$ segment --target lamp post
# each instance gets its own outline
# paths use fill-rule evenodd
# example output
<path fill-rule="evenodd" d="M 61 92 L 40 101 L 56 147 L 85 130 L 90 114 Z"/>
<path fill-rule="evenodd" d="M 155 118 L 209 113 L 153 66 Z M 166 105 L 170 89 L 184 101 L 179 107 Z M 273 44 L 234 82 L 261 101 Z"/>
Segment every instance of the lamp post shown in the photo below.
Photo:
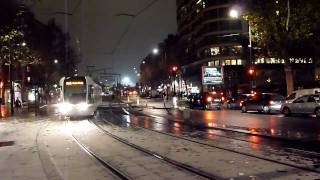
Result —
<path fill-rule="evenodd" d="M 254 63 L 252 57 L 252 38 L 250 22 L 248 22 L 248 31 L 249 43 L 248 48 L 249 46 L 249 61 L 251 65 L 251 67 L 248 72 L 249 72 L 250 78 L 251 89 L 253 89 L 254 84 L 253 83 L 255 75 L 255 71 L 253 67 L 252 66 Z M 229 12 L 229 17 L 233 18 L 234 19 L 239 19 L 240 14 L 238 10 L 234 9 L 231 9 Z"/>
<path fill-rule="evenodd" d="M 250 21 L 248 24 L 248 29 L 249 43 L 248 48 L 249 46 L 249 59 L 251 64 L 255 64 L 254 63 L 252 59 L 252 37 L 251 30 Z M 240 13 L 239 15 L 239 11 L 235 9 L 231 9 L 229 12 L 229 17 L 233 18 L 234 19 L 239 19 Z"/>

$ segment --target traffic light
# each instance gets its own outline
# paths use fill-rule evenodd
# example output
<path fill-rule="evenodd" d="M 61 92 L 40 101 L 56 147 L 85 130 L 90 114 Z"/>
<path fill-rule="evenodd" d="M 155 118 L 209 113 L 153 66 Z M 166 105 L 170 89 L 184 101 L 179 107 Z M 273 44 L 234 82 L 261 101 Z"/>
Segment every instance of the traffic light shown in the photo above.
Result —
<path fill-rule="evenodd" d="M 253 68 L 250 68 L 248 71 L 249 74 L 252 75 L 256 72 L 255 71 Z"/>
<path fill-rule="evenodd" d="M 179 69 L 178 68 L 177 66 L 173 66 L 172 69 L 173 72 L 175 72 Z"/>

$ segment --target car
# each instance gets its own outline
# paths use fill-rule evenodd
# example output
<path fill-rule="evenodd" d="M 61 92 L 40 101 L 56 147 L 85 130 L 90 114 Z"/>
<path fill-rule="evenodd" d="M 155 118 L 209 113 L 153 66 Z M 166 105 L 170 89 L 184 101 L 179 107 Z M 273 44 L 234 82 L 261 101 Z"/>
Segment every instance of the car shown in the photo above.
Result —
<path fill-rule="evenodd" d="M 305 95 L 295 100 L 291 103 L 284 103 L 281 108 L 281 112 L 286 116 L 290 116 L 293 114 L 315 114 L 318 119 L 320 119 L 320 94 L 313 94 L 309 95 Z"/>
<path fill-rule="evenodd" d="M 218 92 L 214 91 L 212 92 L 208 92 L 204 93 L 194 94 L 193 95 L 188 97 L 188 102 L 189 106 L 192 110 L 194 108 L 209 109 L 215 109 L 219 110 L 222 109 L 222 105 L 225 99 L 222 92 Z"/>
<path fill-rule="evenodd" d="M 247 100 L 253 96 L 253 94 L 240 94 L 240 95 L 230 98 L 227 102 L 227 108 L 230 109 L 241 109 L 242 103 Z"/>
<path fill-rule="evenodd" d="M 315 94 L 320 93 L 320 88 L 313 88 L 311 89 L 302 89 L 294 91 L 286 98 L 286 102 L 289 103 L 293 102 L 293 101 L 302 96 L 305 95 Z"/>
<path fill-rule="evenodd" d="M 245 113 L 248 111 L 253 111 L 262 112 L 267 114 L 273 112 L 280 112 L 282 102 L 283 103 L 285 103 L 285 97 L 281 95 L 273 93 L 260 93 L 256 94 L 251 98 L 250 99 L 243 102 L 241 109 L 242 112 Z"/>

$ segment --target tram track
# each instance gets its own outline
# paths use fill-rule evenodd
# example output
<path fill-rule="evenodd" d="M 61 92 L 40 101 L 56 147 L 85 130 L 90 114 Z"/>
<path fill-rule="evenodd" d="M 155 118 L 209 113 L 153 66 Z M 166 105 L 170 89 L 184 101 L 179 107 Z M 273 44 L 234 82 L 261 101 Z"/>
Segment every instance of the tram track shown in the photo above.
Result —
<path fill-rule="evenodd" d="M 238 141 L 266 146 L 269 146 L 279 148 L 278 146 L 274 145 L 268 145 L 264 143 L 259 142 L 255 142 L 250 140 L 245 139 L 237 138 L 231 136 L 223 135 L 211 132 L 207 132 L 199 130 L 198 129 L 199 132 L 204 133 L 211 135 L 218 136 L 216 137 L 221 137 Z M 311 151 L 288 147 L 289 148 L 284 148 L 288 151 L 301 153 L 309 155 L 316 156 L 320 158 L 320 153 L 312 151 Z M 186 124 L 180 121 L 168 120 L 166 121 L 170 122 L 169 121 L 175 122 L 173 123 L 166 123 L 159 122 L 154 120 L 149 120 L 152 121 L 154 123 L 164 125 L 172 124 L 174 127 L 179 128 L 181 127 L 179 125 L 179 127 L 175 125 L 174 123 L 178 123 L 179 123 L 183 126 L 187 126 Z M 261 138 L 268 138 L 269 140 L 269 137 L 260 136 L 256 134 L 243 133 L 241 132 L 235 131 L 235 133 L 243 134 L 246 135 L 255 136 Z M 228 132 L 232 130 L 220 128 L 209 128 L 207 129 L 212 129 L 216 131 L 222 131 L 220 132 L 228 131 Z M 138 116 L 133 114 L 128 111 L 123 107 L 120 108 L 128 115 L 136 117 L 140 117 Z M 138 127 L 146 129 L 153 131 L 155 131 L 159 133 L 163 133 L 168 135 L 172 135 L 173 134 L 166 133 L 159 131 L 154 130 L 140 126 Z M 288 140 L 280 139 L 277 138 L 276 140 L 279 141 L 283 141 L 288 142 Z M 152 119 L 156 119 L 158 117 L 151 116 Z M 133 125 L 137 126 L 136 124 L 132 123 L 130 124 Z M 158 118 L 162 118 L 164 117 L 160 117 Z M 146 115 L 146 116 L 150 117 L 147 115 Z"/>
<path fill-rule="evenodd" d="M 120 142 L 143 153 L 147 155 L 151 156 L 157 159 L 167 163 L 175 167 L 196 175 L 206 179 L 221 179 L 211 173 L 207 172 L 195 167 L 191 166 L 187 164 L 182 163 L 170 158 L 142 147 L 132 143 L 128 141 L 127 140 L 113 134 L 108 131 L 95 122 L 94 122 L 91 120 L 88 121 L 92 123 L 107 135 Z"/>
<path fill-rule="evenodd" d="M 183 137 L 174 135 L 172 134 L 159 131 L 147 128 L 142 127 L 132 123 L 124 121 L 123 119 L 114 113 L 110 110 L 111 114 L 113 114 L 114 117 L 122 121 L 123 121 L 129 125 L 144 129 L 169 136 L 180 139 L 195 143 L 215 148 L 222 150 L 243 155 L 250 157 L 256 158 L 262 160 L 287 166 L 289 167 L 298 169 L 311 172 L 318 173 L 320 174 L 320 170 L 306 166 L 301 166 L 294 164 L 283 162 L 273 159 L 259 156 L 243 152 L 238 151 L 236 150 L 218 146 L 215 145 L 202 142 L 188 138 Z M 113 125 L 116 125 L 104 119 L 102 120 Z M 320 154 L 316 153 L 318 154 L 312 154 L 315 155 L 320 156 Z M 301 153 L 304 151 L 298 151 Z"/>
<path fill-rule="evenodd" d="M 73 140 L 82 150 L 84 152 L 89 156 L 93 158 L 95 160 L 106 169 L 110 171 L 111 173 L 117 177 L 122 180 L 132 180 L 132 178 L 131 178 L 123 172 L 109 163 L 107 162 L 102 158 L 91 150 L 85 145 L 77 138 L 72 134 L 71 133 L 71 137 Z"/>

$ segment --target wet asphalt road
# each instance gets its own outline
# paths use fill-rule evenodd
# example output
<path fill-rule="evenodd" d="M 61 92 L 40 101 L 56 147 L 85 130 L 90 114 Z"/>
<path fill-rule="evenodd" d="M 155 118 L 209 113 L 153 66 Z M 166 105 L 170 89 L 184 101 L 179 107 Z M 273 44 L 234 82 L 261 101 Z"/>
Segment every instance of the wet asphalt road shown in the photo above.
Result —
<path fill-rule="evenodd" d="M 210 128 L 220 128 L 259 134 L 278 138 L 308 141 L 320 141 L 320 120 L 315 118 L 314 116 L 301 116 L 285 117 L 281 114 L 263 114 L 252 112 L 246 113 L 242 113 L 238 110 L 213 110 L 209 111 L 197 110 L 175 110 L 170 112 L 170 116 L 164 109 L 152 109 L 141 111 L 147 114 L 161 117 L 165 117 L 167 119 L 175 121 L 180 121 L 185 122 L 197 127 Z"/>
<path fill-rule="evenodd" d="M 143 112 L 128 108 L 116 108 L 100 109 L 98 119 L 103 119 L 124 128 L 131 128 L 135 131 L 139 130 L 137 127 L 148 129 L 159 132 L 172 134 L 176 136 L 191 138 L 211 145 L 233 150 L 252 155 L 256 155 L 260 157 L 267 157 L 274 160 L 284 162 L 291 164 L 297 164 L 315 169 L 320 168 L 320 149 L 319 142 L 312 139 L 287 140 L 275 138 L 270 138 L 258 136 L 246 133 L 241 133 L 233 131 L 197 126 L 186 123 L 186 121 L 182 119 L 183 115 L 179 112 L 172 112 L 171 118 L 173 119 L 164 118 L 159 116 L 162 110 L 153 109 L 151 113 Z M 252 122 L 246 124 L 254 124 L 258 125 L 261 120 L 265 122 L 260 123 L 262 128 L 268 127 L 268 121 L 271 125 L 270 126 L 274 125 L 274 120 L 284 118 L 280 115 L 276 115 L 246 114 L 236 111 L 195 111 L 190 114 L 196 115 L 199 117 L 198 121 L 209 123 L 219 123 L 224 122 L 232 123 L 233 121 L 238 122 L 248 119 Z M 306 118 L 312 127 L 312 123 L 319 125 L 315 118 Z M 300 120 L 306 117 L 296 117 L 288 119 Z M 236 117 L 238 121 L 237 121 L 230 117 Z M 263 119 L 258 118 L 263 116 Z M 225 119 L 218 119 L 224 117 Z M 258 129 L 259 126 L 254 127 Z M 173 118 L 175 116 L 178 118 Z M 217 120 L 213 118 L 218 118 Z M 251 121 L 256 121 L 255 123 Z"/>

